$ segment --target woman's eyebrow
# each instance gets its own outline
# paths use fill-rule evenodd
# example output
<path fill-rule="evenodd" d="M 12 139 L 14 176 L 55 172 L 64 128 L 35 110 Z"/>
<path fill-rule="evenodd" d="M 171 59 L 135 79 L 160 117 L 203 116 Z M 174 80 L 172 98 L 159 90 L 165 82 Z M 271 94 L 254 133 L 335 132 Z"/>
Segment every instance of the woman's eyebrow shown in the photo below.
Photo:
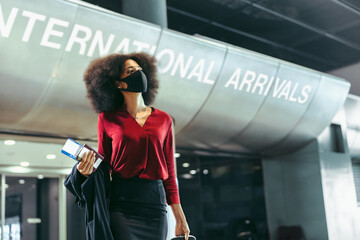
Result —
<path fill-rule="evenodd" d="M 133 68 L 135 67 L 134 66 L 129 66 L 130 67 L 127 67 L 124 69 Z M 135 66 L 136 67 L 140 67 L 139 66 Z"/>

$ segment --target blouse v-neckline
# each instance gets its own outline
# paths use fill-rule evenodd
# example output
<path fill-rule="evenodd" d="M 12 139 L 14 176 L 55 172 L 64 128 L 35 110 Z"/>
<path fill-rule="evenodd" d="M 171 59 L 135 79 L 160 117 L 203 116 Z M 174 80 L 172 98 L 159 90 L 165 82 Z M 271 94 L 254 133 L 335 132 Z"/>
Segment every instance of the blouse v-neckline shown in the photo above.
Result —
<path fill-rule="evenodd" d="M 154 108 L 152 107 L 150 107 L 151 111 L 149 115 L 147 117 L 143 125 L 141 126 L 136 120 L 127 110 L 124 106 L 123 109 L 131 119 L 135 121 L 135 122 L 140 128 L 144 129 L 144 127 L 146 124 L 148 120 L 152 115 L 154 111 Z"/>

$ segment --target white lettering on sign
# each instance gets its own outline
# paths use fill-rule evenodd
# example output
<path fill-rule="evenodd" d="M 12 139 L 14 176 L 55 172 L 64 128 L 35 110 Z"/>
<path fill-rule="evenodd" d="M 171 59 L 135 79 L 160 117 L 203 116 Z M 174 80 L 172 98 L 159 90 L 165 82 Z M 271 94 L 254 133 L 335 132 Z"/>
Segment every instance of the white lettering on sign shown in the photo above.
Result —
<path fill-rule="evenodd" d="M 304 103 L 308 100 L 309 94 L 311 91 L 312 90 L 310 85 L 306 85 L 302 90 L 302 92 L 301 90 L 302 96 L 304 98 L 299 98 L 298 101 L 301 105 L 302 104 Z"/>
<path fill-rule="evenodd" d="M 156 54 L 157 46 L 135 39 L 130 39 L 126 37 L 119 39 L 112 33 L 105 33 L 100 30 L 93 30 L 89 27 L 75 23 L 69 30 L 70 22 L 25 10 L 19 15 L 27 21 L 21 41 L 26 43 L 30 41 L 34 28 L 38 29 L 45 28 L 40 43 L 41 46 L 55 49 L 63 49 L 68 52 L 76 52 L 80 55 L 85 55 L 92 58 L 95 54 L 103 56 L 112 52 L 121 53 L 129 53 L 130 51 L 147 52 L 156 57 L 159 63 L 158 68 L 160 74 L 168 73 L 170 75 L 188 81 L 194 81 L 206 84 L 213 85 L 218 73 L 214 73 L 215 61 L 208 61 L 204 58 L 197 58 L 192 55 L 186 55 L 181 52 L 176 52 L 172 49 L 166 48 L 159 50 Z M 311 85 L 307 85 L 281 78 L 277 76 L 273 76 L 243 68 L 236 68 L 224 86 L 226 88 L 232 88 L 237 91 L 266 96 L 268 95 L 274 98 L 296 103 L 303 104 L 307 102 L 312 91 Z M 8 10 L 5 17 L 3 6 L 0 3 L 0 37 L 9 38 L 17 18 L 19 9 L 14 7 Z M 61 44 L 61 40 L 65 35 L 69 37 L 64 45 Z"/>
<path fill-rule="evenodd" d="M 239 68 L 237 68 L 235 72 L 232 75 L 225 85 L 225 87 L 230 87 L 228 86 L 233 85 L 233 86 L 234 89 L 238 89 L 239 81 L 240 81 L 241 69 Z"/>
<path fill-rule="evenodd" d="M 215 63 L 216 62 L 211 61 L 213 62 L 210 62 L 210 66 L 208 67 L 204 77 L 203 82 L 208 84 L 212 85 L 216 82 L 213 80 L 209 79 L 209 77 L 212 71 L 213 67 Z"/>
<path fill-rule="evenodd" d="M 157 48 L 156 46 L 152 46 L 149 52 L 150 55 L 154 55 Z"/>
<path fill-rule="evenodd" d="M 110 52 L 110 48 L 114 40 L 115 36 L 114 34 L 110 34 L 110 35 L 107 41 L 106 46 L 104 46 L 103 36 L 101 31 L 97 30 L 94 37 L 88 52 L 87 55 L 88 57 L 93 56 L 96 46 L 98 46 L 99 50 L 99 55 L 102 56 L 106 55 Z"/>
<path fill-rule="evenodd" d="M 156 57 L 162 66 L 162 62 L 167 62 L 167 65 L 165 67 L 161 66 L 159 68 L 159 73 L 166 73 L 171 69 L 170 76 L 174 76 L 179 73 L 179 77 L 184 79 L 185 78 L 190 80 L 193 79 L 197 81 L 212 85 L 215 81 L 210 79 L 210 75 L 212 71 L 213 67 L 215 63 L 212 61 L 209 66 L 205 68 L 206 63 L 205 59 L 201 59 L 197 62 L 193 63 L 194 56 L 190 56 L 185 59 L 184 54 L 180 52 L 176 58 L 174 50 L 169 49 L 162 49 L 156 56 Z M 165 60 L 163 59 L 165 55 Z M 206 73 L 205 71 L 206 68 Z"/>
<path fill-rule="evenodd" d="M 52 47 L 50 48 L 60 49 L 61 45 L 57 43 L 53 42 L 50 42 L 49 38 L 51 37 L 49 36 L 63 37 L 64 33 L 59 31 L 54 30 L 54 26 L 56 25 L 66 27 L 68 27 L 69 23 L 70 22 L 68 22 L 53 18 L 50 18 L 44 33 L 40 44 L 43 46 Z"/>
<path fill-rule="evenodd" d="M 286 80 L 280 81 L 280 79 L 278 78 L 276 78 L 273 92 L 272 96 L 275 97 L 279 94 L 281 90 L 284 86 L 286 82 Z"/>
<path fill-rule="evenodd" d="M 248 70 L 245 73 L 245 75 L 240 85 L 239 90 L 241 90 L 242 91 L 244 86 L 246 85 L 246 92 L 250 92 L 251 86 L 251 85 L 254 81 L 256 78 L 256 73 L 252 71 Z"/>
<path fill-rule="evenodd" d="M 137 47 L 135 51 L 140 52 L 145 50 L 143 49 L 147 49 L 151 46 L 148 44 L 140 41 L 134 40 L 133 43 L 133 45 Z"/>
<path fill-rule="evenodd" d="M 193 56 L 189 56 L 189 57 L 186 62 L 186 65 L 184 62 L 184 54 L 182 53 L 180 53 L 177 58 L 171 72 L 171 74 L 173 77 L 176 73 L 177 69 L 179 69 L 180 76 L 181 78 L 185 78 L 187 74 L 193 59 Z"/>
<path fill-rule="evenodd" d="M 269 82 L 265 92 L 264 94 L 265 96 L 268 95 L 269 90 L 270 92 L 270 87 L 271 87 L 273 82 L 275 78 L 276 77 L 271 77 L 270 80 L 270 82 Z"/>
<path fill-rule="evenodd" d="M 264 87 L 268 81 L 269 79 L 269 77 L 265 74 L 260 73 L 257 78 L 253 88 L 251 92 L 254 93 L 256 92 L 259 87 L 259 93 L 260 95 L 263 94 Z"/>
<path fill-rule="evenodd" d="M 200 60 L 195 66 L 191 72 L 187 77 L 187 79 L 190 79 L 194 77 L 198 80 L 197 81 L 201 82 L 202 80 L 202 76 L 204 71 L 204 67 L 205 61 L 204 59 L 200 59 Z"/>
<path fill-rule="evenodd" d="M 160 63 L 161 66 L 164 61 L 165 60 L 162 60 L 165 56 L 167 64 L 165 67 L 161 68 L 159 66 L 159 71 L 160 73 L 164 73 L 168 72 L 171 68 L 174 62 L 175 58 L 175 54 L 173 50 L 169 49 L 162 49 L 156 56 L 157 59 Z"/>
<path fill-rule="evenodd" d="M 7 38 L 9 37 L 11 30 L 18 12 L 18 8 L 12 8 L 8 18 L 6 22 L 4 16 L 1 5 L 0 3 L 0 32 L 2 37 Z"/>
<path fill-rule="evenodd" d="M 241 80 L 242 68 L 237 68 L 223 87 L 231 87 L 235 90 L 243 91 L 247 92 L 256 93 L 260 95 L 267 96 L 272 86 L 272 92 L 271 96 L 275 98 L 282 99 L 292 102 L 296 102 L 302 104 L 306 102 L 312 89 L 310 85 L 304 85 L 300 93 L 298 92 L 299 83 L 295 83 L 291 81 L 287 80 L 282 80 L 278 77 L 269 77 L 268 75 L 261 73 L 257 73 L 253 71 L 246 70 Z"/>
<path fill-rule="evenodd" d="M 129 51 L 130 39 L 129 38 L 125 38 L 120 42 L 115 50 L 115 52 L 121 52 L 126 54 L 130 52 Z"/>
<path fill-rule="evenodd" d="M 22 40 L 24 42 L 28 42 L 30 38 L 32 31 L 37 20 L 38 21 L 45 21 L 46 17 L 46 16 L 39 14 L 34 13 L 29 11 L 23 11 L 22 16 L 27 17 L 29 18 L 28 23 L 25 30 Z"/>
<path fill-rule="evenodd" d="M 83 55 L 85 54 L 87 42 L 89 41 L 92 35 L 92 32 L 90 28 L 86 27 L 81 25 L 75 24 L 72 32 L 68 42 L 65 50 L 69 52 L 70 51 L 71 51 L 74 44 L 75 43 L 81 44 L 80 45 L 79 55 Z M 78 36 L 80 35 L 84 35 L 82 37 Z"/>

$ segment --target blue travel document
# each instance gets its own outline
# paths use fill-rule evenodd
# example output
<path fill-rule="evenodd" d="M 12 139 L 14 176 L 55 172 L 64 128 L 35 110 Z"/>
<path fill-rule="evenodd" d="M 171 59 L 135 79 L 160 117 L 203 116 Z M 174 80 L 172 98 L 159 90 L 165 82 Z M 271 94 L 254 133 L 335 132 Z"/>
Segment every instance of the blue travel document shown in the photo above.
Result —
<path fill-rule="evenodd" d="M 77 161 L 81 161 L 85 153 L 91 151 L 95 152 L 95 157 L 94 170 L 98 167 L 104 158 L 104 157 L 88 145 L 87 144 L 83 145 L 82 145 L 75 141 L 69 138 L 64 145 L 61 151 L 61 153 L 62 153 L 73 159 Z"/>

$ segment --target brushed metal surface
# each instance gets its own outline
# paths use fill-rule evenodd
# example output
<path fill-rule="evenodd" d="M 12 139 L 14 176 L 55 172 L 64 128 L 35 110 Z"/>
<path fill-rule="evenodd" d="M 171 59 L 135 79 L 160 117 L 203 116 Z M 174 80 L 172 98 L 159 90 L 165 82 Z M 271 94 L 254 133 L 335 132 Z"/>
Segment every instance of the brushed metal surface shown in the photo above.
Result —
<path fill-rule="evenodd" d="M 267 149 L 268 152 L 279 152 L 283 150 L 288 152 L 305 145 L 312 139 L 314 139 L 329 125 L 336 114 L 341 108 L 345 101 L 350 88 L 350 83 L 344 81 L 340 81 L 334 77 L 323 74 L 317 92 L 308 108 L 297 124 L 284 139 L 271 149 Z"/>
<path fill-rule="evenodd" d="M 293 65 L 282 63 L 276 76 L 282 80 L 287 80 L 286 84 L 291 87 L 287 95 L 276 94 L 276 84 L 273 84 L 273 87 L 254 118 L 244 131 L 239 134 L 239 135 L 234 141 L 245 142 L 249 148 L 260 151 L 282 140 L 294 127 L 299 121 L 307 109 L 317 89 L 320 77 L 319 73 L 310 72 Z M 301 103 L 305 97 L 300 94 L 304 88 L 312 89 L 307 95 L 307 100 Z M 286 101 L 285 97 L 286 97 L 290 100 Z"/>
<path fill-rule="evenodd" d="M 251 88 L 247 91 L 248 86 L 244 85 L 241 89 L 241 85 L 240 78 L 248 71 L 259 73 L 268 76 L 273 76 L 277 73 L 278 63 L 272 58 L 263 56 L 253 52 L 242 49 L 229 48 L 220 74 L 214 87 L 210 95 L 202 107 L 201 110 L 187 127 L 177 135 L 177 138 L 187 140 L 190 145 L 202 148 L 223 148 L 224 143 L 232 143 L 230 149 L 242 149 L 242 142 L 233 140 L 233 138 L 247 126 L 252 120 L 264 100 L 265 96 L 259 93 L 260 89 Z M 259 91 L 253 94 L 253 89 Z M 235 81 L 236 77 L 240 80 Z"/>
<path fill-rule="evenodd" d="M 344 102 L 350 87 L 349 83 L 341 79 L 210 39 L 186 35 L 116 13 L 79 1 L 54 1 L 38 0 L 30 2 L 22 0 L 3 0 L 0 4 L 0 17 L 4 20 L 0 32 L 0 45 L 3 50 L 0 56 L 0 112 L 0 129 L 56 135 L 62 137 L 69 136 L 96 140 L 96 114 L 91 112 L 82 80 L 82 75 L 88 63 L 96 57 L 115 52 L 144 51 L 154 55 L 158 60 L 160 87 L 154 106 L 172 115 L 176 121 L 175 129 L 178 147 L 206 149 L 223 151 L 256 153 L 261 152 L 274 154 L 290 149 L 298 148 L 317 136 L 331 121 Z"/>
<path fill-rule="evenodd" d="M 352 158 L 360 158 L 360 120 L 359 122 L 360 116 L 360 97 L 353 95 L 349 95 L 344 105 L 344 109 L 346 117 L 346 124 L 347 128 L 346 131 L 347 141 L 349 149 L 350 154 Z"/>
<path fill-rule="evenodd" d="M 163 30 L 155 55 L 158 58 L 159 64 L 160 89 L 155 104 L 159 109 L 163 109 L 175 118 L 176 122 L 175 129 L 176 133 L 181 133 L 182 129 L 187 125 L 202 107 L 213 88 L 218 75 L 221 69 L 226 49 L 222 46 L 217 45 L 202 41 L 197 38 L 178 33 L 170 30 Z M 191 141 L 190 139 L 177 138 L 177 144 L 184 145 L 189 145 L 188 140 Z"/>

